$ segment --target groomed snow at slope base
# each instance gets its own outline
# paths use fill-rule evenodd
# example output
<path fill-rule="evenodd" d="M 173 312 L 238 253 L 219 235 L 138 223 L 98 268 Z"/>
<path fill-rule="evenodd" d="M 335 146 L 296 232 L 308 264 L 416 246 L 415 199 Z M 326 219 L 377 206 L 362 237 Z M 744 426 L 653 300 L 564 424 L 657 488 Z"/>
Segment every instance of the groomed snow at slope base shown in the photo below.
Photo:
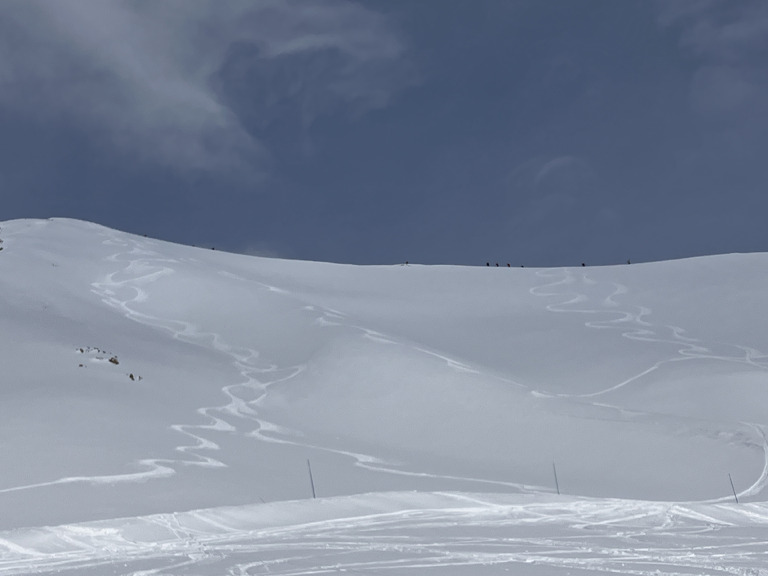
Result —
<path fill-rule="evenodd" d="M 9 536 L 0 532 L 0 574 L 17 574 L 31 566 L 39 574 L 194 574 L 198 575 L 409 574 L 441 574 L 460 576 L 509 573 L 529 575 L 676 574 L 763 576 L 766 552 L 765 534 L 768 529 L 768 508 L 763 504 L 747 504 L 738 508 L 721 504 L 676 504 L 550 496 L 455 493 L 385 493 L 317 500 L 221 508 L 55 527 L 18 530 Z"/>
<path fill-rule="evenodd" d="M 350 554 L 362 554 L 358 570 L 419 571 L 415 558 L 434 553 L 463 574 L 482 565 L 496 572 L 521 563 L 534 575 L 537 567 L 653 574 L 645 559 L 622 571 L 600 547 L 568 548 L 574 526 L 591 527 L 610 549 L 639 549 L 616 537 L 616 522 L 648 536 L 662 568 L 673 561 L 660 551 L 667 536 L 704 542 L 698 530 L 714 530 L 719 546 L 731 538 L 746 543 L 766 536 L 763 505 L 766 476 L 765 408 L 768 398 L 765 303 L 768 286 L 768 255 L 732 255 L 629 266 L 548 269 L 433 266 L 355 266 L 255 258 L 169 244 L 71 219 L 0 222 L 0 360 L 2 367 L 0 514 L 0 574 L 52 569 L 58 558 L 77 573 L 235 573 L 323 573 L 313 537 L 339 541 L 368 530 L 363 520 L 313 536 L 292 527 L 292 544 L 272 542 L 249 524 L 279 517 L 297 527 L 319 513 L 331 524 L 379 505 L 399 517 L 368 550 L 350 542 Z M 162 523 L 194 509 L 183 518 L 234 513 L 243 516 L 243 526 L 204 536 L 224 543 L 217 552 L 196 555 L 184 529 L 151 548 L 152 531 L 124 538 L 125 526 Z M 267 546 L 279 558 L 293 547 L 306 547 L 303 558 L 281 572 L 271 564 L 251 565 Z M 432 537 L 408 510 L 441 510 L 433 525 L 440 552 L 418 547 L 419 536 Z M 90 538 L 100 532 L 122 536 L 110 542 L 58 550 L 56 541 L 80 530 Z M 675 565 L 716 571 L 729 563 L 703 563 L 703 549 Z M 748 553 L 738 569 L 758 570 L 768 545 Z M 454 513 L 461 499 L 483 502 L 476 514 Z M 384 544 L 401 531 L 410 534 L 416 548 Z M 675 524 L 660 519 L 681 509 L 700 511 Z M 551 536 L 554 548 L 535 558 L 527 553 Z M 319 501 L 311 499 L 307 462 L 311 464 Z M 574 562 L 543 562 L 552 553 Z M 735 508 L 730 479 L 742 504 Z M 595 562 L 578 564 L 579 554 Z"/>

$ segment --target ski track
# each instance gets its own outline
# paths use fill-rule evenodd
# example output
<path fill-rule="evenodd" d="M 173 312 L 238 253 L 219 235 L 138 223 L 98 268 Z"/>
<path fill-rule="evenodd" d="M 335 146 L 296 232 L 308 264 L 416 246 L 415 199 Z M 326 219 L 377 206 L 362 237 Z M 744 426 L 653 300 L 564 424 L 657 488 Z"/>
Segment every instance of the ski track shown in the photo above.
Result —
<path fill-rule="evenodd" d="M 565 300 L 545 306 L 548 311 L 560 313 L 611 316 L 615 317 L 602 320 L 593 320 L 585 322 L 586 327 L 596 329 L 622 329 L 621 336 L 630 340 L 672 345 L 676 348 L 676 355 L 651 365 L 645 370 L 623 381 L 597 391 L 579 395 L 557 394 L 557 396 L 576 398 L 592 398 L 616 391 L 656 371 L 666 364 L 683 361 L 710 360 L 748 365 L 759 370 L 768 371 L 768 354 L 746 346 L 719 343 L 715 345 L 738 349 L 739 355 L 715 354 L 698 339 L 686 336 L 686 329 L 670 325 L 658 326 L 646 320 L 652 313 L 652 309 L 642 306 L 622 306 L 615 298 L 628 293 L 627 287 L 617 283 L 613 284 L 614 291 L 603 300 L 601 308 L 590 308 L 578 306 L 589 300 L 588 295 L 575 291 L 576 275 L 566 268 L 560 271 L 545 270 L 537 272 L 538 276 L 546 278 L 557 274 L 557 280 L 540 286 L 533 287 L 529 291 L 533 296 L 566 298 Z M 584 272 L 581 276 L 582 283 L 589 285 L 597 284 Z M 567 287 L 567 291 L 550 291 L 557 287 Z M 662 331 L 669 331 L 669 336 L 658 335 Z M 761 358 L 767 359 L 762 361 L 757 360 Z"/>
<path fill-rule="evenodd" d="M 712 352 L 713 345 L 707 346 L 698 339 L 687 336 L 684 328 L 669 325 L 661 326 L 656 325 L 646 319 L 653 314 L 649 307 L 623 305 L 615 299 L 629 293 L 627 286 L 613 282 L 613 291 L 602 300 L 600 308 L 585 307 L 584 303 L 589 301 L 588 295 L 577 291 L 575 286 L 578 281 L 577 275 L 568 269 L 538 271 L 537 276 L 554 280 L 543 285 L 533 287 L 528 292 L 535 296 L 565 299 L 546 306 L 546 310 L 556 313 L 613 316 L 613 318 L 585 321 L 585 327 L 593 329 L 621 329 L 621 337 L 631 340 L 671 345 L 676 348 L 676 355 L 653 364 L 644 370 L 620 382 L 594 392 L 579 394 L 549 393 L 538 390 L 531 391 L 537 396 L 544 398 L 550 397 L 585 399 L 592 399 L 614 392 L 640 380 L 670 363 L 702 360 L 719 361 L 747 365 L 759 370 L 768 371 L 768 354 L 747 346 L 718 343 L 714 345 L 739 350 L 737 355 L 716 354 Z M 752 485 L 738 493 L 738 497 L 757 496 L 768 486 L 768 438 L 764 427 L 757 423 L 744 423 L 755 431 L 763 450 L 765 463 L 761 475 Z M 587 273 L 581 273 L 579 278 L 584 285 L 593 286 L 597 284 Z M 705 501 L 712 503 L 729 501 L 731 495 Z M 669 335 L 658 335 L 667 331 Z"/>
<path fill-rule="evenodd" d="M 412 574 L 423 571 L 440 574 L 549 573 L 605 574 L 645 576 L 713 575 L 768 576 L 768 504 L 727 505 L 723 504 L 688 505 L 617 500 L 560 499 L 493 502 L 487 495 L 436 493 L 411 497 L 423 499 L 423 507 L 411 507 L 420 501 L 411 499 L 392 510 L 349 516 L 333 506 L 345 498 L 303 502 L 306 520 L 269 524 L 275 507 L 268 505 L 240 508 L 234 516 L 225 508 L 64 526 L 0 532 L 0 575 L 35 573 L 42 574 L 122 574 L 131 576 L 202 574 L 240 576 L 266 574 L 289 576 L 342 573 L 361 574 Z"/>
<path fill-rule="evenodd" d="M 105 304 L 118 310 L 127 318 L 142 324 L 171 332 L 174 338 L 189 343 L 210 346 L 228 357 L 244 379 L 219 388 L 228 400 L 226 404 L 198 408 L 196 412 L 204 423 L 173 424 L 169 427 L 190 441 L 176 447 L 179 458 L 148 458 L 135 461 L 136 472 L 96 476 L 72 476 L 45 482 L 17 486 L 1 489 L 0 494 L 73 483 L 108 484 L 145 481 L 174 475 L 179 467 L 190 466 L 225 468 L 227 464 L 215 457 L 220 447 L 211 437 L 213 433 L 240 433 L 261 442 L 289 445 L 332 454 L 352 459 L 355 466 L 372 471 L 402 476 L 448 480 L 498 486 L 522 492 L 551 492 L 550 488 L 503 481 L 440 474 L 402 469 L 399 463 L 386 461 L 371 455 L 301 441 L 302 433 L 261 418 L 258 409 L 269 389 L 294 378 L 306 369 L 303 365 L 283 367 L 262 362 L 258 350 L 231 346 L 217 333 L 203 331 L 188 321 L 158 317 L 138 310 L 136 306 L 148 300 L 147 285 L 175 273 L 173 266 L 181 262 L 162 257 L 139 240 L 123 239 L 110 235 L 102 244 L 119 249 L 106 260 L 123 266 L 91 285 L 92 290 Z M 315 321 L 325 326 L 342 326 L 359 331 L 363 338 L 385 345 L 404 345 L 376 331 L 348 323 L 344 312 L 312 306 L 302 306 L 305 311 L 319 314 Z M 412 345 L 412 349 L 442 361 L 451 369 L 467 373 L 479 373 L 474 368 L 436 352 Z M 277 294 L 290 295 L 283 289 L 227 272 L 220 272 L 224 276 L 249 283 Z"/>
<path fill-rule="evenodd" d="M 293 445 L 313 449 L 318 449 L 353 458 L 358 466 L 368 467 L 368 463 L 381 462 L 372 456 L 310 445 L 288 438 L 300 438 L 302 433 L 263 419 L 259 416 L 258 407 L 271 387 L 292 380 L 305 369 L 302 365 L 283 367 L 261 363 L 259 351 L 231 346 L 217 333 L 200 331 L 193 323 L 172 319 L 161 318 L 138 311 L 135 306 L 147 300 L 148 294 L 141 286 L 175 272 L 171 265 L 179 262 L 163 260 L 154 251 L 144 249 L 139 242 L 109 239 L 105 242 L 124 249 L 110 257 L 110 261 L 119 262 L 126 258 L 130 261 L 125 268 L 109 275 L 102 281 L 93 284 L 93 290 L 105 303 L 118 309 L 128 318 L 143 324 L 170 331 L 174 338 L 195 344 L 207 344 L 230 358 L 244 380 L 223 386 L 220 391 L 229 401 L 224 405 L 201 407 L 196 411 L 209 422 L 205 424 L 177 424 L 171 428 L 192 440 L 192 444 L 178 446 L 176 450 L 188 458 L 183 460 L 143 460 L 157 469 L 164 466 L 192 465 L 215 467 L 227 467 L 225 463 L 208 454 L 219 450 L 219 446 L 209 437 L 209 431 L 236 433 L 248 428 L 244 434 L 260 441 Z M 223 271 L 224 276 L 240 281 L 245 281 L 274 293 L 288 295 L 282 289 Z M 343 316 L 336 311 L 321 312 L 320 320 L 330 325 Z M 133 289 L 134 297 L 124 300 L 118 298 L 116 294 L 125 289 Z"/>

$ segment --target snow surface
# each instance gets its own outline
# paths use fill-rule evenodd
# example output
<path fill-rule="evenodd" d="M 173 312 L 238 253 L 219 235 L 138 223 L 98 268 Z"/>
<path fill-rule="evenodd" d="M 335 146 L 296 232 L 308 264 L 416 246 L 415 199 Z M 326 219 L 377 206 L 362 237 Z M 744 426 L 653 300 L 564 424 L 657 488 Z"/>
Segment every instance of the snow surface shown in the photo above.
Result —
<path fill-rule="evenodd" d="M 768 507 L 765 503 L 768 388 L 768 254 L 730 255 L 639 265 L 552 269 L 433 266 L 355 266 L 256 258 L 170 244 L 74 220 L 56 219 L 0 222 L 0 574 L 450 574 L 728 574 L 768 576 Z M 318 499 L 312 500 L 307 461 L 311 466 Z M 554 464 L 562 495 L 556 495 Z"/>

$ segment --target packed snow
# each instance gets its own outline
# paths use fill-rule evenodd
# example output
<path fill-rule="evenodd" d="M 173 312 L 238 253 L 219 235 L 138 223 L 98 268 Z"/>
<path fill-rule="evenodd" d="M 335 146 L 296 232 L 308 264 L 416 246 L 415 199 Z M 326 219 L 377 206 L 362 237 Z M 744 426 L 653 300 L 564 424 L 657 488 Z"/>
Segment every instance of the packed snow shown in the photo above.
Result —
<path fill-rule="evenodd" d="M 768 254 L 726 255 L 658 263 L 553 269 L 402 265 L 358 266 L 258 258 L 171 244 L 72 219 L 0 222 L 0 573 L 166 575 L 349 574 L 714 575 L 768 576 L 767 440 L 768 374 Z"/>

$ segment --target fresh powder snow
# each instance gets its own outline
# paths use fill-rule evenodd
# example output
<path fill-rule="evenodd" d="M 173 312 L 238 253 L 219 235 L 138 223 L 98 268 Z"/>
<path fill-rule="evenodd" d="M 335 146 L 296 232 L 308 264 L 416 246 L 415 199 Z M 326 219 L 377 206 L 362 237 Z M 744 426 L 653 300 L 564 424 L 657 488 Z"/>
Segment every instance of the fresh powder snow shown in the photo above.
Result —
<path fill-rule="evenodd" d="M 768 254 L 735 254 L 647 264 L 549 269 L 405 265 L 359 266 L 259 258 L 171 244 L 71 219 L 0 222 L 0 574 L 251 575 L 349 574 L 714 575 L 768 576 L 768 507 L 765 503 L 768 388 Z"/>

